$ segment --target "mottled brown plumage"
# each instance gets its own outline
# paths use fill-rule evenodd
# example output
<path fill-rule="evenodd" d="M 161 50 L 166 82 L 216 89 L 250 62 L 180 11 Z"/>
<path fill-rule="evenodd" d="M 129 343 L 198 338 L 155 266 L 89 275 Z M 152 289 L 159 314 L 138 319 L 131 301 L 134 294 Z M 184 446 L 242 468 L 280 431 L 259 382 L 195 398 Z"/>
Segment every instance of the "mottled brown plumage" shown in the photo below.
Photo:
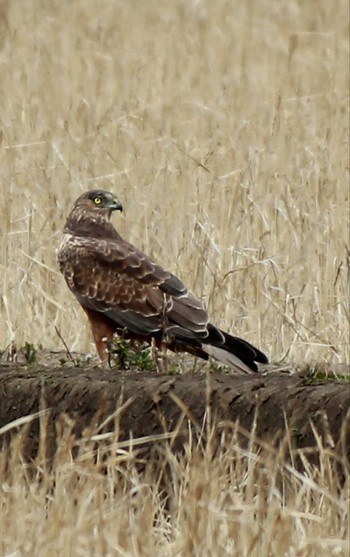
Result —
<path fill-rule="evenodd" d="M 68 285 L 88 316 L 97 349 L 102 361 L 107 359 L 105 339 L 111 339 L 115 334 L 122 333 L 133 339 L 154 340 L 157 345 L 165 344 L 173 351 L 187 351 L 206 360 L 209 355 L 241 372 L 257 371 L 256 362 L 266 363 L 267 359 L 264 354 L 247 342 L 222 331 L 210 323 L 207 312 L 201 303 L 176 276 L 164 269 L 120 236 L 110 221 L 111 211 L 122 210 L 122 206 L 111 193 L 101 190 L 94 190 L 80 195 L 65 223 L 63 236 L 57 255 L 59 265 Z"/>

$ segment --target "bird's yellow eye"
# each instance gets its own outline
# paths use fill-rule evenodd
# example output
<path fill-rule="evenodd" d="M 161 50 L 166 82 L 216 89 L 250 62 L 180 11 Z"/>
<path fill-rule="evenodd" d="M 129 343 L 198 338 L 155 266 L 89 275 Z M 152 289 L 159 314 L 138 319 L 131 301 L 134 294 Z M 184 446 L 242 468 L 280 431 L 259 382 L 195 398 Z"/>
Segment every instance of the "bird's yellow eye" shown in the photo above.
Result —
<path fill-rule="evenodd" d="M 95 197 L 94 200 L 93 200 L 96 205 L 100 205 L 102 203 L 102 199 L 99 197 Z"/>

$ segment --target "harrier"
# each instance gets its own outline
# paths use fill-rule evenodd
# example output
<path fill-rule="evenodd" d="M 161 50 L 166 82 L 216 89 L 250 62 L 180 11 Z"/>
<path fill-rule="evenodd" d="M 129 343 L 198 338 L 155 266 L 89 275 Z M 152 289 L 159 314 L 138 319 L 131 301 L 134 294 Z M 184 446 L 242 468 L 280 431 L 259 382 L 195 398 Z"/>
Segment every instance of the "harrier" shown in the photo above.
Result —
<path fill-rule="evenodd" d="M 210 322 L 207 312 L 200 301 L 189 291 L 179 278 L 164 269 L 142 252 L 120 236 L 109 220 L 113 211 L 122 211 L 122 206 L 112 193 L 101 190 L 93 190 L 85 193 L 77 199 L 65 223 L 62 240 L 57 255 L 59 266 L 68 286 L 81 305 L 89 320 L 98 353 L 103 362 L 108 358 L 107 341 L 120 334 L 134 340 L 144 340 L 159 347 L 165 346 L 174 351 L 185 351 L 206 360 L 210 356 L 225 365 L 229 365 L 237 371 L 244 372 L 258 371 L 257 363 L 264 363 L 268 361 L 264 354 L 246 341 L 221 330 Z"/>

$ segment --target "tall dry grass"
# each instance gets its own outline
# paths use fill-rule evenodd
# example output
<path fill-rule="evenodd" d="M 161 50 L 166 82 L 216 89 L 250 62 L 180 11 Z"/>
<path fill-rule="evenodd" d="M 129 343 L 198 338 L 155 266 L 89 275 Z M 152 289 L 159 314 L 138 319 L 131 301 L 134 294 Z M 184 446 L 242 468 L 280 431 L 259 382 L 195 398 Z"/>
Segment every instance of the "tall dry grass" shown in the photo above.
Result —
<path fill-rule="evenodd" d="M 11 451 L 0 452 L 0 473 L 3 480 L 0 486 L 0 557 L 283 557 L 347 557 L 350 549 L 349 493 L 350 485 L 349 465 L 318 440 L 319 468 L 308 464 L 308 456 L 299 452 L 305 466 L 303 474 L 284 460 L 285 449 L 273 450 L 252 439 L 244 449 L 235 426 L 224 425 L 219 447 L 215 447 L 211 441 L 216 434 L 210 425 L 202 431 L 208 442 L 205 446 L 190 439 L 182 455 L 175 455 L 171 449 L 171 441 L 160 443 L 159 436 L 119 443 L 117 431 L 108 435 L 90 431 L 78 442 L 71 433 L 73 424 L 63 419 L 57 424 L 58 450 L 52 466 L 48 467 L 45 458 L 45 420 L 42 420 L 41 444 L 36 461 L 28 466 L 23 464 L 22 449 L 26 435 L 23 431 L 13 440 Z M 153 446 L 152 459 L 142 457 L 138 451 L 145 445 Z M 334 471 L 342 469 L 342 484 Z"/>
<path fill-rule="evenodd" d="M 55 325 L 72 350 L 92 351 L 91 338 L 84 316 L 58 274 L 54 255 L 68 209 L 82 191 L 96 187 L 112 189 L 124 204 L 126 214 L 115 221 L 120 232 L 182 278 L 207 305 L 214 321 L 262 347 L 274 360 L 347 362 L 348 358 L 348 303 L 346 291 L 348 257 L 348 59 L 347 2 L 310 1 L 268 2 L 191 1 L 155 2 L 78 0 L 74 1 L 2 1 L 0 5 L 0 91 L 1 155 L 0 271 L 2 276 L 0 334 L 1 348 L 26 341 L 52 348 L 59 346 Z"/>

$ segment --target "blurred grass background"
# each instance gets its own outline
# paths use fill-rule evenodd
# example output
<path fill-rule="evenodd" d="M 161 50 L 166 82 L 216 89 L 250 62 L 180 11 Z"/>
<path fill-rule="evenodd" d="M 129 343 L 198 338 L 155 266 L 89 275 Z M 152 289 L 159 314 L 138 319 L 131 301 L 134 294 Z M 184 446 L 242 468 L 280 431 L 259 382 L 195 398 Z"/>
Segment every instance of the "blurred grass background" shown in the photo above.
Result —
<path fill-rule="evenodd" d="M 215 323 L 257 344 L 274 360 L 286 359 L 291 362 L 344 362 L 349 360 L 348 296 L 349 148 L 348 3 L 342 0 L 335 5 L 327 1 L 243 2 L 193 0 L 168 2 L 106 1 L 12 1 L 0 2 L 0 227 L 1 239 L 0 258 L 1 293 L 0 349 L 26 342 L 62 350 L 55 326 L 72 350 L 94 351 L 86 318 L 59 275 L 55 257 L 66 215 L 78 194 L 98 186 L 116 192 L 126 211 L 113 221 L 122 234 L 176 274 L 205 302 Z"/>

